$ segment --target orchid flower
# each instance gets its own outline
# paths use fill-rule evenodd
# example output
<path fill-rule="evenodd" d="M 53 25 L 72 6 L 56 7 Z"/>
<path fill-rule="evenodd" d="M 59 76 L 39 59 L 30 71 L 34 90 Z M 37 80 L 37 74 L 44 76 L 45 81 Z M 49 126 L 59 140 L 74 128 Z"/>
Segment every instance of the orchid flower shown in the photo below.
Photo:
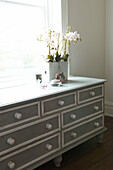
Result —
<path fill-rule="evenodd" d="M 62 60 L 67 61 L 69 54 L 67 52 L 67 45 L 70 46 L 70 43 L 73 42 L 74 42 L 75 45 L 78 41 L 81 41 L 81 37 L 78 33 L 77 31 L 73 32 L 71 31 L 72 29 L 70 25 L 69 24 L 68 30 L 65 34 L 53 31 L 49 29 L 44 31 L 44 34 L 42 34 L 36 39 L 39 41 L 45 42 L 47 44 L 48 50 L 48 57 L 46 57 L 50 60 L 49 61 L 53 62 L 55 60 L 57 62 Z M 51 51 L 55 53 L 53 55 L 51 52 Z M 61 57 L 61 55 L 63 52 L 63 57 Z M 53 50 L 55 51 L 52 51 Z"/>

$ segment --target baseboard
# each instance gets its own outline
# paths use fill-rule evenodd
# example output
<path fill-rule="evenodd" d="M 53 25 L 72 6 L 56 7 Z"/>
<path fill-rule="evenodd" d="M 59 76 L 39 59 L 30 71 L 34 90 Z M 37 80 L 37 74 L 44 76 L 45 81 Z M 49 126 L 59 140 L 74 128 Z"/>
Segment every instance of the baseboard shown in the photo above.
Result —
<path fill-rule="evenodd" d="M 112 117 L 113 117 L 113 103 L 111 102 L 106 101 L 105 104 L 105 115 Z"/>
<path fill-rule="evenodd" d="M 113 108 L 113 102 L 105 101 L 105 105 L 110 106 L 112 106 Z"/>
<path fill-rule="evenodd" d="M 113 114 L 105 113 L 105 116 L 113 117 Z"/>

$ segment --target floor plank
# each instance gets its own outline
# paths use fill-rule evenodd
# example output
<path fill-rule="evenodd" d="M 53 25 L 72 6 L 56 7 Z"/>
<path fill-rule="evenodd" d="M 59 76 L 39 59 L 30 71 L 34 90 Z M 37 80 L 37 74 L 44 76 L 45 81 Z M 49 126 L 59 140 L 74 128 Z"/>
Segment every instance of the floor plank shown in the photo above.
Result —
<path fill-rule="evenodd" d="M 113 127 L 113 117 L 105 116 L 105 126 L 109 129 Z"/>
<path fill-rule="evenodd" d="M 68 168 L 72 170 L 74 170 L 74 168 L 78 170 L 80 170 L 84 168 L 85 169 L 87 169 L 103 159 L 106 159 L 104 158 L 108 157 L 108 155 L 112 153 L 113 149 L 113 140 L 112 140 L 108 142 L 104 145 L 103 144 L 98 146 L 98 147 L 84 155 L 85 156 L 81 156 L 80 159 L 74 161 L 70 164 L 68 164 Z M 64 170 L 65 170 L 66 167 L 65 166 L 61 169 Z"/>
<path fill-rule="evenodd" d="M 113 152 L 106 157 L 104 158 L 106 159 L 103 159 L 94 165 L 87 169 L 90 170 L 113 170 Z"/>

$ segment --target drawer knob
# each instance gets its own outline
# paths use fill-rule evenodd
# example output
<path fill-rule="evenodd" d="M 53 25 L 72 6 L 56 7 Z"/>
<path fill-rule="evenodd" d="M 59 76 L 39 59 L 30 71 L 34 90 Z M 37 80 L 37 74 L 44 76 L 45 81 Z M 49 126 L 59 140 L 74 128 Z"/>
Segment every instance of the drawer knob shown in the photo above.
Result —
<path fill-rule="evenodd" d="M 93 91 L 91 91 L 90 94 L 90 96 L 94 97 L 95 96 L 95 92 Z"/>
<path fill-rule="evenodd" d="M 47 144 L 46 147 L 46 149 L 50 151 L 51 149 L 52 151 L 52 145 L 51 144 Z"/>
<path fill-rule="evenodd" d="M 46 123 L 46 128 L 50 130 L 52 129 L 52 124 L 48 123 L 47 125 Z"/>
<path fill-rule="evenodd" d="M 64 106 L 64 101 L 62 100 L 61 99 L 58 103 L 58 105 L 63 106 Z"/>
<path fill-rule="evenodd" d="M 73 132 L 72 131 L 71 136 L 75 138 L 76 136 L 77 138 L 77 133 Z"/>
<path fill-rule="evenodd" d="M 7 141 L 8 144 L 13 145 L 15 143 L 15 139 L 11 138 L 8 138 Z"/>
<path fill-rule="evenodd" d="M 15 115 L 14 115 L 16 119 L 20 120 L 22 118 L 22 114 L 20 113 L 15 113 Z"/>
<path fill-rule="evenodd" d="M 94 110 L 98 111 L 99 110 L 99 106 L 94 106 Z"/>
<path fill-rule="evenodd" d="M 95 122 L 94 125 L 95 127 L 99 127 L 100 123 L 99 125 L 99 122 Z"/>
<path fill-rule="evenodd" d="M 76 115 L 75 114 L 71 114 L 70 116 L 73 120 L 76 119 Z"/>
<path fill-rule="evenodd" d="M 9 161 L 8 163 L 8 167 L 11 169 L 13 169 L 15 167 L 15 163 L 13 161 Z"/>

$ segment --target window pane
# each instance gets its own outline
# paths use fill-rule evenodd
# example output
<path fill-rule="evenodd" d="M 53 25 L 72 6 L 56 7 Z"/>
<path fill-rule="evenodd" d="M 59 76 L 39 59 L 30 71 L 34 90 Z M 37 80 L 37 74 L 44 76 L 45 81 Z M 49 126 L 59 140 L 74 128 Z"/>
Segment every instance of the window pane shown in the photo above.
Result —
<path fill-rule="evenodd" d="M 42 32 L 42 28 L 51 28 L 52 30 L 61 31 L 61 0 L 6 0 L 0 0 L 0 88 L 2 88 L 10 86 L 9 84 L 23 84 L 23 81 L 31 81 L 32 77 L 35 76 L 36 72 L 38 75 L 46 70 L 46 66 L 45 61 L 47 53 L 47 45 L 41 42 L 38 42 L 37 39 L 38 35 Z"/>
<path fill-rule="evenodd" d="M 13 3 L 23 5 L 37 6 L 43 6 L 44 4 L 44 0 L 0 0 L 0 2 L 11 3 Z"/>
<path fill-rule="evenodd" d="M 15 0 L 11 2 L 18 2 L 20 3 L 20 4 L 16 3 L 8 3 L 0 2 L 0 21 L 1 25 L 0 30 L 0 71 L 4 71 L 8 70 L 9 72 L 15 69 L 17 70 L 19 69 L 36 67 L 36 66 L 41 64 L 41 60 L 39 61 L 39 57 L 41 59 L 40 55 L 41 55 L 37 40 L 37 36 L 43 27 L 45 27 L 45 8 L 44 4 L 42 0 L 34 1 L 33 6 L 29 5 L 26 5 L 25 6 L 25 2 L 27 3 L 31 1 L 20 1 Z M 38 1 L 37 5 L 42 5 L 40 6 L 35 6 Z M 22 5 L 20 2 L 22 2 L 24 5 Z"/>

